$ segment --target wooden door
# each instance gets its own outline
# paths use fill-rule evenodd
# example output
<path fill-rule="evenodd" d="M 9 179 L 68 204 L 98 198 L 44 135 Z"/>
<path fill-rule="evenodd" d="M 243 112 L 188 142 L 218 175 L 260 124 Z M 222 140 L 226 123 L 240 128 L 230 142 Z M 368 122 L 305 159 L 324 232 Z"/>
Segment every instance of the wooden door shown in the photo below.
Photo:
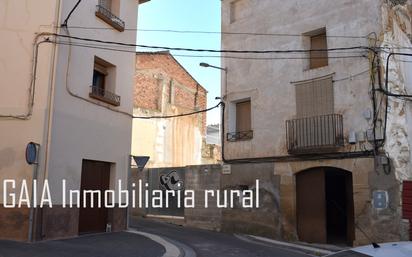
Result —
<path fill-rule="evenodd" d="M 110 163 L 94 161 L 83 160 L 82 166 L 81 185 L 81 190 L 80 203 L 81 207 L 79 211 L 79 234 L 90 233 L 103 232 L 105 231 L 108 217 L 108 210 L 104 206 L 104 191 L 109 189 L 110 183 Z M 91 197 L 83 198 L 83 194 L 84 190 L 99 190 L 101 194 L 101 208 L 98 208 L 97 202 L 99 197 L 95 194 L 93 198 L 94 202 L 94 207 L 91 207 L 90 198 Z M 86 202 L 86 207 L 83 209 L 83 203 Z"/>
<path fill-rule="evenodd" d="M 325 177 L 325 171 L 321 168 L 300 172 L 296 176 L 296 191 L 297 193 L 296 198 L 297 226 L 299 240 L 302 241 L 312 243 L 327 243 L 326 216 Z"/>

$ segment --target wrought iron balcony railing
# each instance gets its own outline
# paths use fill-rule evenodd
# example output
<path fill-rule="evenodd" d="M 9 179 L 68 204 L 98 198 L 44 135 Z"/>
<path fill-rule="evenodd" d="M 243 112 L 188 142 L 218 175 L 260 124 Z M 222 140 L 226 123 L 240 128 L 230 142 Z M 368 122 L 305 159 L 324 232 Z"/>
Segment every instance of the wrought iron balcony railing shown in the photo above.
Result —
<path fill-rule="evenodd" d="M 125 27 L 125 22 L 115 15 L 108 9 L 102 5 L 100 4 L 96 6 L 96 10 L 95 15 L 119 31 L 124 31 Z"/>
<path fill-rule="evenodd" d="M 89 94 L 90 97 L 96 99 L 110 104 L 115 106 L 119 106 L 120 104 L 120 96 L 113 93 L 105 90 L 99 87 L 93 86 L 91 86 L 91 90 Z"/>
<path fill-rule="evenodd" d="M 329 114 L 331 115 L 326 115 L 290 120 L 286 121 L 287 148 L 289 153 L 294 154 L 300 154 L 318 152 L 335 149 L 344 145 L 343 126 L 343 117 L 339 114 Z"/>
<path fill-rule="evenodd" d="M 249 140 L 253 138 L 253 131 L 251 130 L 249 131 L 245 131 L 237 132 L 227 133 L 227 141 L 234 142 L 234 141 Z"/>

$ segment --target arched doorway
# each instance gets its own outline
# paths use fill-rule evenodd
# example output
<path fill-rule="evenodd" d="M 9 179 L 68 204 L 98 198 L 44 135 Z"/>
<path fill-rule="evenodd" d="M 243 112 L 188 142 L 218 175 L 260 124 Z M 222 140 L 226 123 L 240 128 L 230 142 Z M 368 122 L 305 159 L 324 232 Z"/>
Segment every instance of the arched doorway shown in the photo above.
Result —
<path fill-rule="evenodd" d="M 354 238 L 354 222 L 353 199 L 352 173 L 342 169 L 326 167 L 314 168 L 300 172 L 296 176 L 296 196 L 297 228 L 299 240 L 312 243 L 319 243 L 342 244 L 352 245 Z"/>

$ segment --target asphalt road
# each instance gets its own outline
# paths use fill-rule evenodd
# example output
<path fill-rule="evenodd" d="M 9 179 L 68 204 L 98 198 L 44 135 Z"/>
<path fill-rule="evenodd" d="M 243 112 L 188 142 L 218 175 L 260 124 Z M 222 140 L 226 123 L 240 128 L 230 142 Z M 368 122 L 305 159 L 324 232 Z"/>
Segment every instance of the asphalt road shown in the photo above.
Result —
<path fill-rule="evenodd" d="M 144 219 L 136 219 L 131 221 L 131 226 L 137 230 L 162 236 L 173 240 L 190 248 L 196 253 L 197 257 L 282 257 L 306 257 L 311 256 L 302 252 L 298 252 L 295 250 L 284 248 L 268 244 L 250 242 L 242 240 L 233 235 L 185 227 L 169 224 L 151 221 Z"/>
<path fill-rule="evenodd" d="M 70 239 L 45 241 L 38 242 L 32 244 L 28 243 L 0 240 L 0 257 L 115 257 L 161 257 L 171 253 L 170 248 L 170 243 L 175 249 L 177 254 L 173 255 L 178 257 L 179 249 L 185 251 L 185 257 L 288 257 L 307 257 L 310 255 L 288 248 L 284 248 L 267 243 L 256 242 L 249 240 L 242 239 L 234 235 L 203 230 L 156 222 L 144 219 L 139 219 L 131 221 L 132 229 L 137 230 L 135 233 L 130 232 L 106 233 L 83 236 Z M 147 233 L 153 235 L 159 236 L 164 242 L 148 237 Z M 169 244 L 169 248 L 164 244 L 165 240 Z M 142 232 L 146 232 L 146 237 Z"/>
<path fill-rule="evenodd" d="M 108 233 L 93 235 L 83 236 L 71 239 L 46 241 L 39 242 L 34 244 L 0 240 L 0 257 L 162 257 L 166 250 L 160 245 L 146 237 L 130 233 L 121 232 L 119 233 Z"/>

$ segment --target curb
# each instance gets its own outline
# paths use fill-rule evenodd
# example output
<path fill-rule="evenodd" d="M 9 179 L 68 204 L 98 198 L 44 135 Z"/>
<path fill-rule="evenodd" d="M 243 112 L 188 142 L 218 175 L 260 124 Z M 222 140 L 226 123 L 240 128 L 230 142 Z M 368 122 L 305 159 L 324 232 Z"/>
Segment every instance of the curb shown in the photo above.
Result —
<path fill-rule="evenodd" d="M 148 238 L 163 246 L 165 248 L 165 252 L 162 257 L 181 257 L 185 256 L 184 252 L 177 246 L 173 244 L 167 240 L 157 235 L 152 234 L 135 230 L 134 229 L 130 229 L 126 231 L 129 233 L 137 234 Z"/>
<path fill-rule="evenodd" d="M 234 235 L 241 240 L 257 244 L 270 244 L 285 248 L 290 249 L 301 252 L 313 256 L 323 256 L 331 254 L 336 252 L 323 249 L 310 246 L 306 246 L 294 243 L 291 243 L 280 241 L 275 240 L 267 238 L 250 235 L 238 235 Z"/>

